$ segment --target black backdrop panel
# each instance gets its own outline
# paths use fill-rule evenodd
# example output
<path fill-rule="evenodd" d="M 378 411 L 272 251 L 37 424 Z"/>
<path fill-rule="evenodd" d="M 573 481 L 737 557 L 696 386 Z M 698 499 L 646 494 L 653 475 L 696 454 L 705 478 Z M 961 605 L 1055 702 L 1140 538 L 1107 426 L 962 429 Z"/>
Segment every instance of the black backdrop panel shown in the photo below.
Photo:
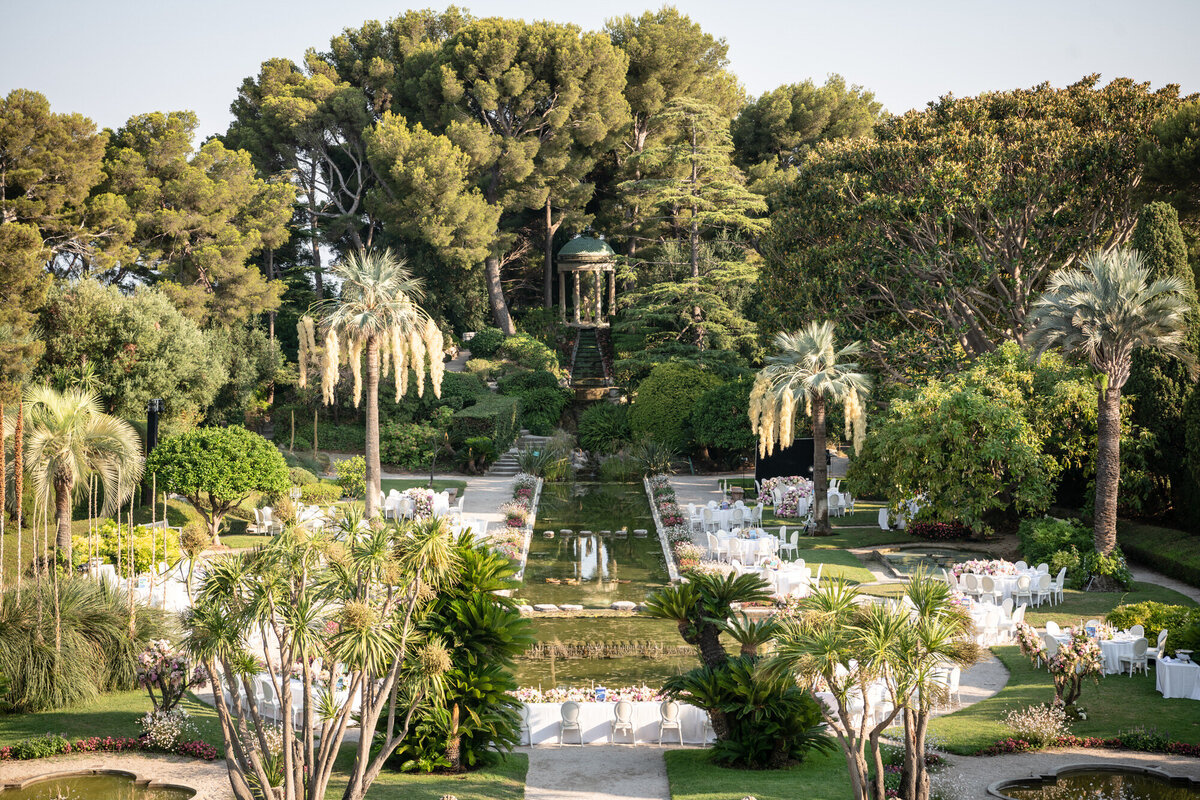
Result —
<path fill-rule="evenodd" d="M 798 475 L 812 480 L 814 439 L 806 439 L 796 439 L 791 446 L 783 449 L 778 448 L 768 457 L 756 457 L 755 472 L 755 479 L 759 481 L 776 477 Z"/>

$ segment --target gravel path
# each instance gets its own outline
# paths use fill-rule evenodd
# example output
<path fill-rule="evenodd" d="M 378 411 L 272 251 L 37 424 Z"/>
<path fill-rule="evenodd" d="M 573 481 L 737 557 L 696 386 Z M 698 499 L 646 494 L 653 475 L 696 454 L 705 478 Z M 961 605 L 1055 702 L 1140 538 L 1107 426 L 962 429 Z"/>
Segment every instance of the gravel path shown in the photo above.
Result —
<path fill-rule="evenodd" d="M 1065 748 L 1038 752 L 987 757 L 946 756 L 951 766 L 933 777 L 935 788 L 942 787 L 942 795 L 961 800 L 981 800 L 988 797 L 986 790 L 991 783 L 1005 779 L 1028 777 L 1047 773 L 1061 766 L 1101 762 L 1162 769 L 1169 774 L 1200 779 L 1200 759 L 1188 757 L 1126 751 Z"/>
<path fill-rule="evenodd" d="M 529 754 L 529 767 L 526 781 L 525 800 L 669 800 L 670 795 L 663 753 L 669 748 L 650 745 L 591 745 L 584 747 L 565 745 L 540 745 L 519 749 Z"/>
<path fill-rule="evenodd" d="M 11 761 L 0 764 L 0 783 L 14 783 L 41 776 L 48 776 L 57 773 L 91 770 L 120 770 L 134 773 L 138 778 L 187 786 L 197 791 L 196 800 L 229 800 L 233 795 L 223 760 L 209 762 L 176 756 L 116 753 L 98 753 L 69 755 L 29 761 Z"/>

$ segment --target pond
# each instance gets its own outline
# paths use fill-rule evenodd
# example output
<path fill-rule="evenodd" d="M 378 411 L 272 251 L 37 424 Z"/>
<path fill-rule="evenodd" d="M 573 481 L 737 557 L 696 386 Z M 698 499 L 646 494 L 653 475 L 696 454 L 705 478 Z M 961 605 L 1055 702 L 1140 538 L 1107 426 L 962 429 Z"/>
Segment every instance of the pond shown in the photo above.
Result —
<path fill-rule="evenodd" d="M 955 563 L 975 559 L 991 559 L 990 555 L 984 552 L 946 548 L 920 548 L 889 551 L 880 551 L 879 555 L 886 560 L 891 567 L 902 576 L 909 577 L 922 569 L 936 576 L 940 576 L 942 569 L 948 569 Z"/>
<path fill-rule="evenodd" d="M 1089 766 L 1062 769 L 1054 776 L 1008 781 L 991 788 L 990 793 L 996 796 L 1013 800 L 1197 800 L 1200 796 L 1200 784 L 1185 778 L 1172 778 L 1156 770 L 1120 767 Z"/>
<path fill-rule="evenodd" d="M 7 800 L 186 800 L 196 795 L 195 790 L 174 786 L 149 786 L 144 782 L 138 782 L 133 774 L 116 771 L 98 771 L 89 773 L 65 773 L 38 779 L 19 788 L 7 788 L 0 791 L 0 798 Z"/>
<path fill-rule="evenodd" d="M 608 608 L 615 601 L 642 602 L 651 591 L 669 583 L 662 551 L 642 484 L 573 482 L 544 484 L 524 576 L 524 584 L 518 591 L 521 598 L 532 604 L 577 604 L 589 608 Z M 645 529 L 649 534 L 642 539 L 634 536 L 635 529 Z M 624 528 L 628 534 L 618 538 L 616 532 Z M 553 538 L 545 538 L 544 531 L 554 531 Z M 565 528 L 575 532 L 570 535 L 560 534 Z M 581 535 L 580 531 L 591 531 L 591 535 Z"/>

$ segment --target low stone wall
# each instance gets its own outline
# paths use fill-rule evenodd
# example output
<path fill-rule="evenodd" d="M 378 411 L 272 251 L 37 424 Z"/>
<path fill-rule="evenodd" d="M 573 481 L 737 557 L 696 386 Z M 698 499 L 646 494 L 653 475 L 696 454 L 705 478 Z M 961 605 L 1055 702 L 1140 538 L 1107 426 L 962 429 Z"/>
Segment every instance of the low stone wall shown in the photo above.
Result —
<path fill-rule="evenodd" d="M 671 545 L 655 501 L 651 484 L 648 477 L 643 477 L 643 485 L 654 521 L 656 530 L 662 549 L 669 576 L 672 582 L 680 581 L 680 574 L 673 554 Z"/>

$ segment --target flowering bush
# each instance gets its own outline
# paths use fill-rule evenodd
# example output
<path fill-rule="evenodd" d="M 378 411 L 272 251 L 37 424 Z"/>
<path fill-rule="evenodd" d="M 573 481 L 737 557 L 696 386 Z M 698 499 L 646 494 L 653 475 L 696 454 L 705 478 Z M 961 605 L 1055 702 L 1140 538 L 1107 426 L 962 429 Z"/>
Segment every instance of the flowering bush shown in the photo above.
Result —
<path fill-rule="evenodd" d="M 216 748 L 200 740 L 180 742 L 169 748 L 164 749 L 154 744 L 144 737 L 93 737 L 71 741 L 60 735 L 48 734 L 43 736 L 25 740 L 10 746 L 0 747 L 0 761 L 38 759 L 62 754 L 143 751 L 172 753 L 210 761 L 215 760 L 218 754 Z"/>
<path fill-rule="evenodd" d="M 665 698 L 655 689 L 642 685 L 605 689 L 602 702 L 597 695 L 597 687 L 587 688 L 572 687 L 568 688 L 541 689 L 530 687 L 521 687 L 513 694 L 520 703 L 607 702 L 616 702 L 620 700 L 628 700 L 632 702 L 658 702 Z"/>
<path fill-rule="evenodd" d="M 513 498 L 531 502 L 537 483 L 537 477 L 527 473 L 520 473 L 514 478 L 513 489 Z"/>
<path fill-rule="evenodd" d="M 172 710 L 159 710 L 149 712 L 137 721 L 143 732 L 143 738 L 156 749 L 170 752 L 182 741 L 195 735 L 196 727 L 187 711 L 182 708 Z"/>
<path fill-rule="evenodd" d="M 1014 733 L 1017 739 L 1027 742 L 1035 748 L 1045 747 L 1056 741 L 1067 733 L 1067 716 L 1062 707 L 1056 704 L 1048 705 L 1032 705 L 1026 708 L 1010 710 L 1005 719 L 1005 723 Z"/>
<path fill-rule="evenodd" d="M 499 509 L 505 516 L 506 525 L 512 528 L 520 528 L 525 525 L 529 517 L 529 510 L 524 504 L 513 501 L 502 504 Z"/>
<path fill-rule="evenodd" d="M 951 569 L 956 578 L 967 573 L 971 573 L 994 576 L 1015 575 L 1017 571 L 1013 563 L 1003 560 L 988 560 L 977 559 L 955 563 Z"/>
<path fill-rule="evenodd" d="M 1156 752 L 1200 758 L 1200 744 L 1172 741 L 1167 741 L 1165 736 L 1154 736 L 1151 741 L 1146 739 L 1144 731 L 1136 729 L 1129 731 L 1120 731 L 1116 737 L 1105 738 L 1076 736 L 1071 734 L 1065 734 L 1048 743 L 1047 746 L 1060 747 L 1101 748 L 1115 748 Z M 980 751 L 980 755 L 1000 755 L 1027 751 L 1036 749 L 1034 745 L 1027 741 L 1010 737 L 999 741 Z"/>
<path fill-rule="evenodd" d="M 170 712 L 189 689 L 206 685 L 208 677 L 202 665 L 191 668 L 185 656 L 173 648 L 167 639 L 150 641 L 137 658 L 136 668 L 138 685 L 147 690 L 155 712 Z"/>
<path fill-rule="evenodd" d="M 433 505 L 434 493 L 431 489 L 418 487 L 408 489 L 403 492 L 403 495 L 411 499 L 413 506 L 413 514 L 415 519 L 427 518 L 433 516 Z"/>
<path fill-rule="evenodd" d="M 933 522 L 912 522 L 908 524 L 907 531 L 910 535 L 927 540 L 946 541 L 966 538 L 971 535 L 971 530 L 960 522 L 956 521 L 951 523 Z"/>
<path fill-rule="evenodd" d="M 493 550 L 511 560 L 519 560 L 524 546 L 524 533 L 518 528 L 507 527 L 502 530 L 492 534 L 490 538 L 490 543 Z"/>
<path fill-rule="evenodd" d="M 1022 652 L 1036 663 L 1045 657 L 1045 645 L 1037 631 L 1030 625 L 1022 621 L 1016 627 L 1016 638 Z"/>
<path fill-rule="evenodd" d="M 1068 643 L 1060 644 L 1058 651 L 1048 662 L 1049 670 L 1054 678 L 1056 690 L 1056 703 L 1065 706 L 1072 706 L 1080 696 L 1083 679 L 1090 677 L 1098 684 L 1098 676 L 1103 675 L 1103 657 L 1098 641 L 1083 632 L 1075 631 Z"/>
<path fill-rule="evenodd" d="M 674 544 L 674 554 L 677 562 L 680 568 L 686 570 L 699 566 L 701 559 L 705 553 L 705 549 L 688 541 L 683 541 Z"/>

